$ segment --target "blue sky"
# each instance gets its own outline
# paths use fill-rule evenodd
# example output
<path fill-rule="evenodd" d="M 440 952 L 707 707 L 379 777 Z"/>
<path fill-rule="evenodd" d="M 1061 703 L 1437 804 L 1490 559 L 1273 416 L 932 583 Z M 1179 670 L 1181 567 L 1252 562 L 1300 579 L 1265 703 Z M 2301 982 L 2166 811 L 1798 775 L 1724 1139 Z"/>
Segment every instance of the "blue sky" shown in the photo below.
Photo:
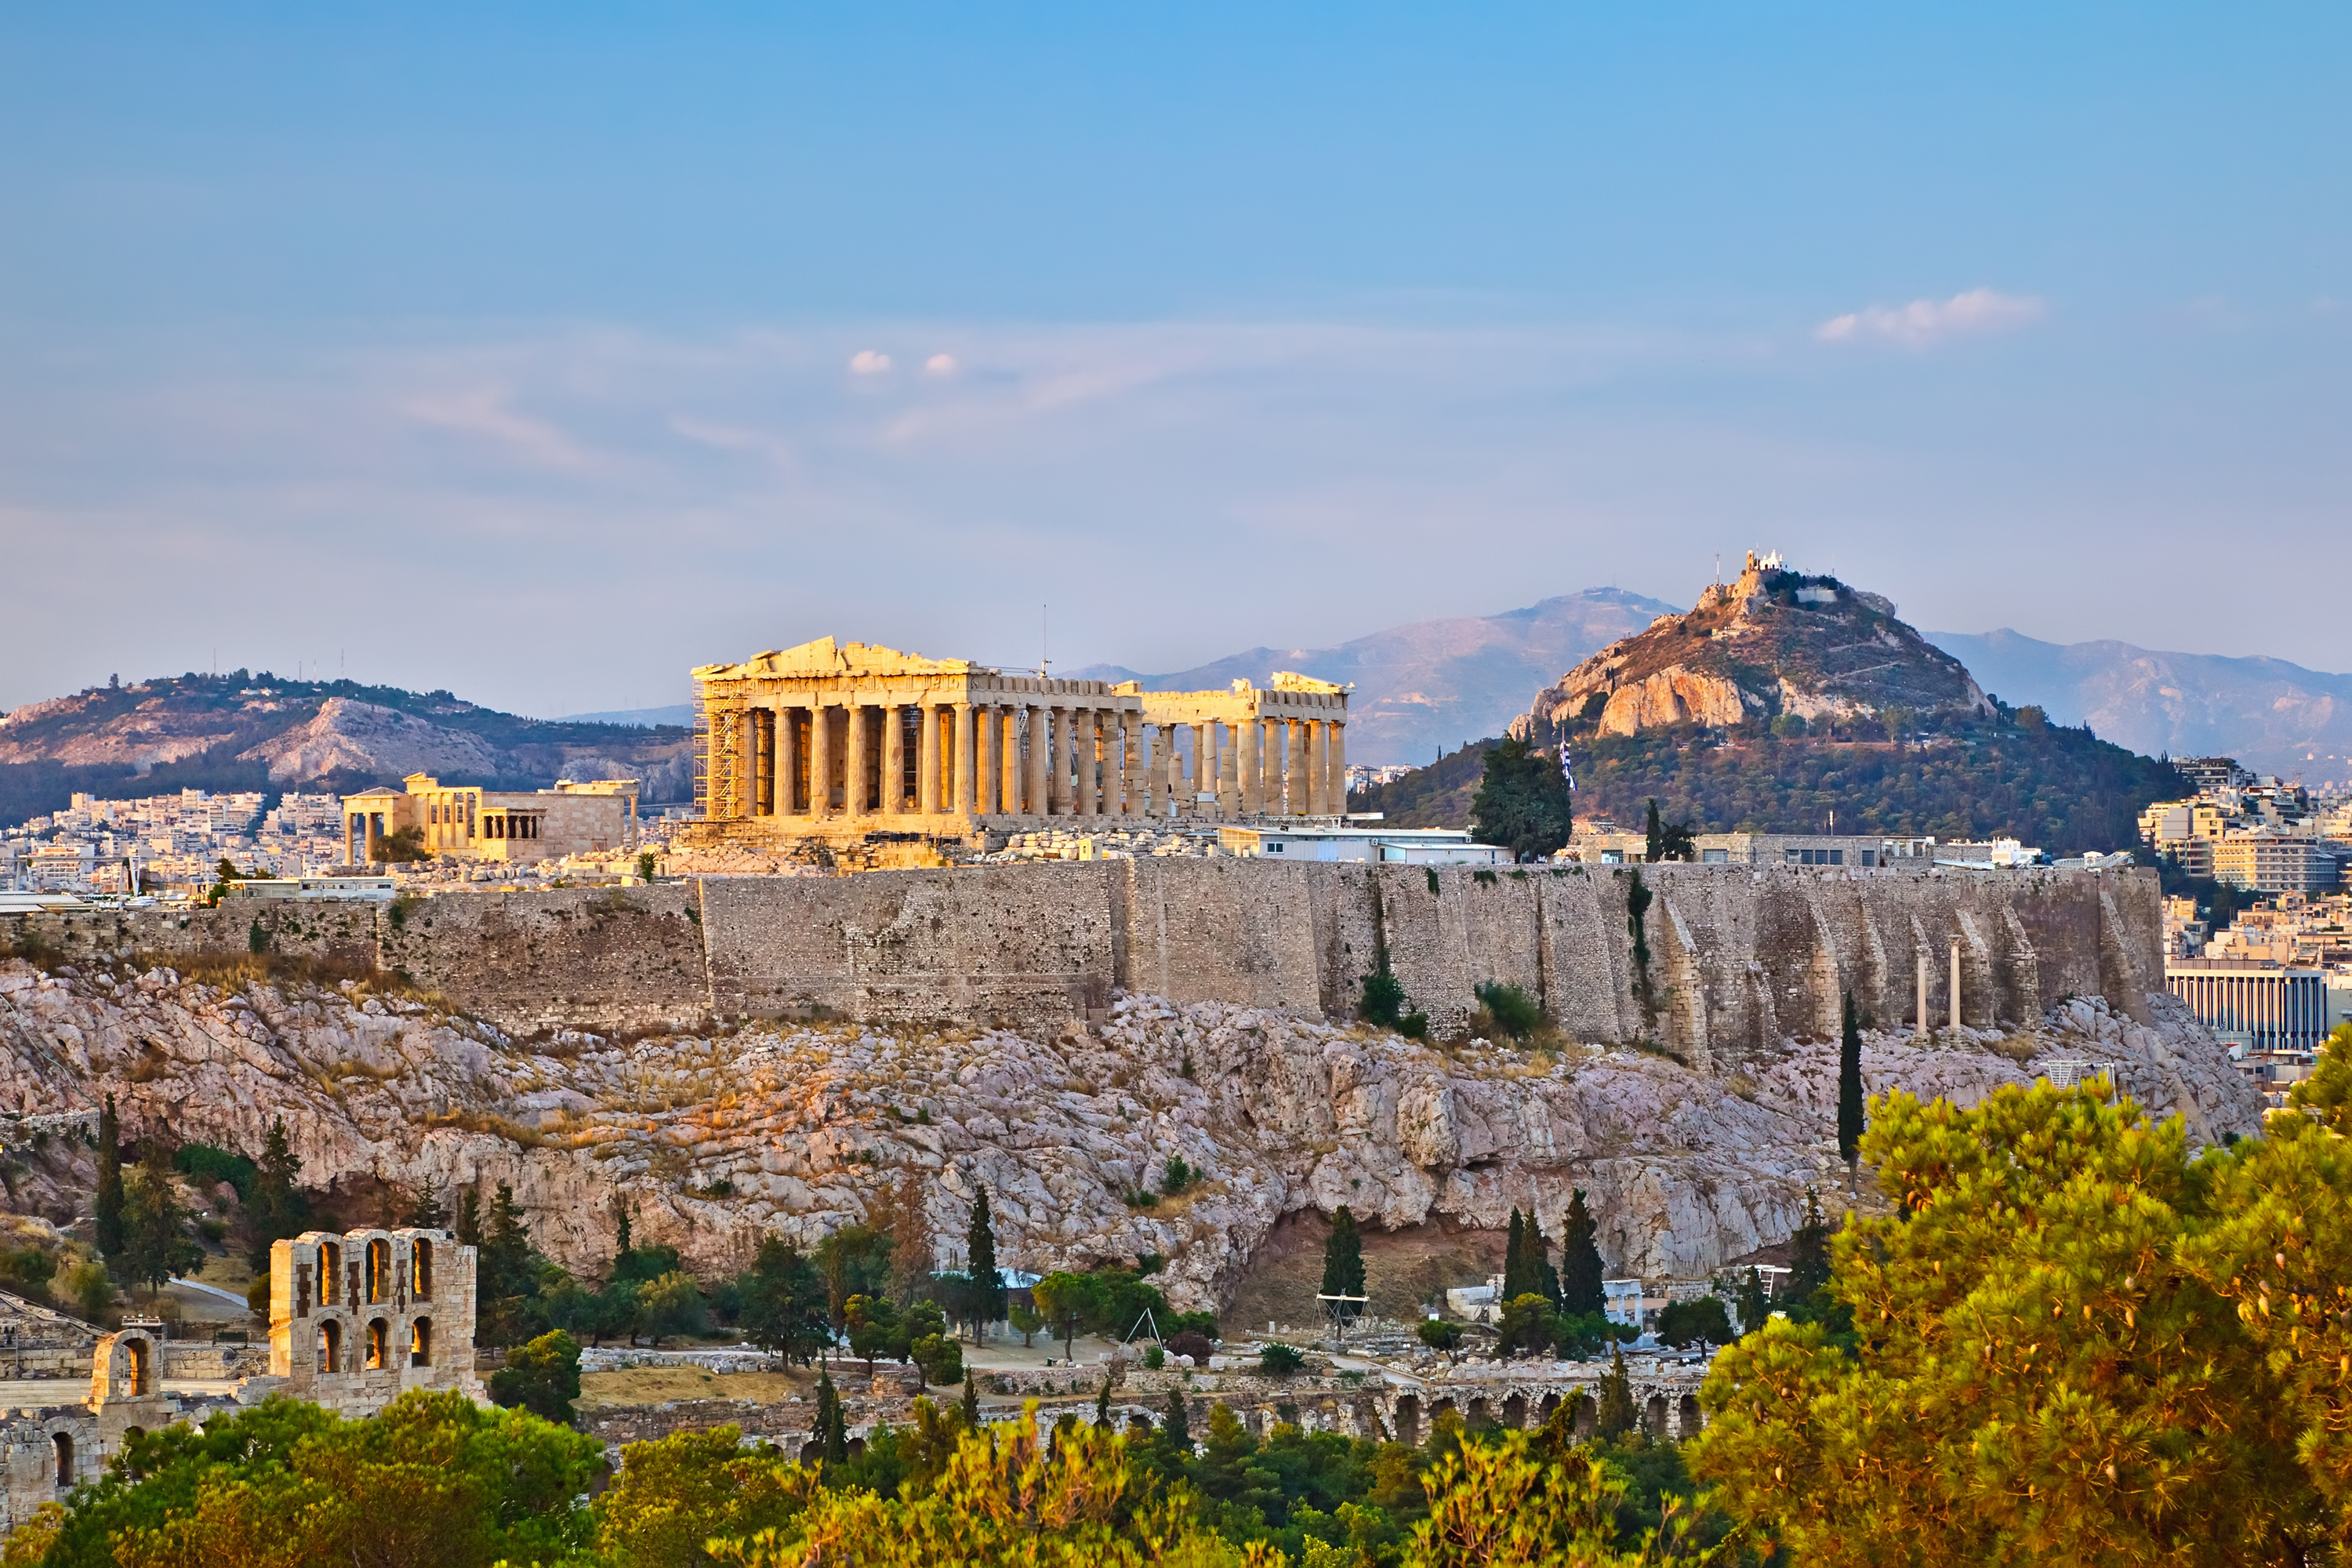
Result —
<path fill-rule="evenodd" d="M 541 713 L 681 700 L 688 665 L 828 634 L 1010 662 L 1034 658 L 1039 604 L 1052 602 L 1055 661 L 1180 668 L 1249 645 L 1310 646 L 1430 616 L 1484 613 L 1603 583 L 1687 603 L 1722 552 L 1767 546 L 1893 595 L 1918 624 L 2352 664 L 2332 579 L 2346 530 L 2352 300 L 2352 17 L 2340 8 L 1882 6 L 950 8 L 8 7 L 0 11 L 0 542 L 19 587 L 0 624 L 0 706 L 122 674 L 308 662 Z"/>

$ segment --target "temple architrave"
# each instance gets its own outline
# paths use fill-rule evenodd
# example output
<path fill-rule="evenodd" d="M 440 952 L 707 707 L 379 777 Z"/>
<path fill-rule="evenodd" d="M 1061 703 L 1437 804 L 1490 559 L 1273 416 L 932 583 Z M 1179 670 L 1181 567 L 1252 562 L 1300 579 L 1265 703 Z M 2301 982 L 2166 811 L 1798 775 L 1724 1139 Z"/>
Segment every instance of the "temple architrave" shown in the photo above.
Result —
<path fill-rule="evenodd" d="M 1338 816 L 1344 810 L 1348 688 L 1281 671 L 1267 690 L 1240 679 L 1228 691 L 1151 692 L 1128 683 L 1041 678 L 827 637 L 742 662 L 696 668 L 696 795 L 700 820 L 688 839 L 704 845 L 850 839 L 889 831 L 986 846 L 991 837 L 1032 830 L 1056 819 L 1248 819 Z"/>

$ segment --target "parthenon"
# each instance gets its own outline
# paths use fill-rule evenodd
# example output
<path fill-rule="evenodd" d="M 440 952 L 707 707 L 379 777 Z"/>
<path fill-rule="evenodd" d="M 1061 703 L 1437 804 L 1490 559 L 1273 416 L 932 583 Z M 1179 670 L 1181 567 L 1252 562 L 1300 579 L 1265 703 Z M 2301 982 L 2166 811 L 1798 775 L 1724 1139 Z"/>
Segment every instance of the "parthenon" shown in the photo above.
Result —
<path fill-rule="evenodd" d="M 894 831 L 971 840 L 1036 827 L 1048 818 L 1268 818 L 1336 816 L 1344 810 L 1346 687 L 1280 671 L 1268 689 L 1238 679 L 1228 691 L 1150 692 L 1135 684 L 1016 675 L 961 659 L 936 659 L 828 637 L 742 662 L 696 668 L 696 796 L 707 837 L 782 840 Z"/>

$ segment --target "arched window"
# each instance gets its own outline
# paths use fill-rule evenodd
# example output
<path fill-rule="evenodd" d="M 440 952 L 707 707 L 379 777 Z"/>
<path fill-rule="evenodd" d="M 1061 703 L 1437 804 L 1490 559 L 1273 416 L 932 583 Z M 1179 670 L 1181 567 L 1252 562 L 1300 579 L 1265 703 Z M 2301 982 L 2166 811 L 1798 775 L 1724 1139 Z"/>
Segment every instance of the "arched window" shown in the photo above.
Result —
<path fill-rule="evenodd" d="M 58 1432 L 53 1437 L 56 1464 L 56 1485 L 60 1488 L 69 1487 L 73 1481 L 74 1448 L 73 1439 L 69 1434 Z"/>
<path fill-rule="evenodd" d="M 429 1320 L 421 1318 L 415 1321 L 412 1327 L 412 1342 L 410 1351 L 410 1365 L 419 1367 L 429 1366 L 431 1363 L 431 1347 L 432 1326 Z"/>
<path fill-rule="evenodd" d="M 329 1320 L 320 1323 L 319 1345 L 319 1365 L 321 1372 L 339 1373 L 342 1370 L 341 1332 L 340 1321 Z"/>
<path fill-rule="evenodd" d="M 124 1341 L 130 1384 L 129 1394 L 133 1397 L 143 1397 L 152 1394 L 151 1378 L 150 1347 L 142 1338 Z"/>
<path fill-rule="evenodd" d="M 429 1239 L 419 1237 L 414 1243 L 411 1275 L 413 1294 L 417 1297 L 429 1299 L 433 1293 L 433 1269 L 432 1243 Z"/>
<path fill-rule="evenodd" d="M 385 1301 L 390 1295 L 391 1247 L 388 1241 L 380 1238 L 368 1241 L 366 1250 L 366 1300 L 371 1305 Z"/>
<path fill-rule="evenodd" d="M 320 1244 L 320 1286 L 319 1298 L 320 1306 L 331 1306 L 338 1304 L 340 1294 L 341 1260 L 339 1245 L 331 1241 Z"/>

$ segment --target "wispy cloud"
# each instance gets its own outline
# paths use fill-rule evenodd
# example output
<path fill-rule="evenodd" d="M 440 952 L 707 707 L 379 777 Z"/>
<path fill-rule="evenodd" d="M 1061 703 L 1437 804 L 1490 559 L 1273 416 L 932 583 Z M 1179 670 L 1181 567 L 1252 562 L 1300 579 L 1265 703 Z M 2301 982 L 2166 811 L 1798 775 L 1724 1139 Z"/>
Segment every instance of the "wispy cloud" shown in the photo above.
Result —
<path fill-rule="evenodd" d="M 1816 330 L 1815 337 L 1823 342 L 1879 342 L 1922 349 L 1951 337 L 2011 331 L 2042 320 L 2047 313 L 2043 300 L 2034 297 L 2005 295 L 1984 286 L 1942 300 L 1920 299 L 1900 307 L 1874 306 L 1824 321 Z"/>
<path fill-rule="evenodd" d="M 880 374 L 892 369 L 892 360 L 888 354 L 868 349 L 857 352 L 848 362 L 848 367 L 853 374 L 863 375 Z"/>
<path fill-rule="evenodd" d="M 573 470 L 588 466 L 591 458 L 557 426 L 520 413 L 513 406 L 513 393 L 501 386 L 479 386 L 454 393 L 414 398 L 404 405 L 402 412 L 416 423 L 479 437 L 539 467 Z"/>

